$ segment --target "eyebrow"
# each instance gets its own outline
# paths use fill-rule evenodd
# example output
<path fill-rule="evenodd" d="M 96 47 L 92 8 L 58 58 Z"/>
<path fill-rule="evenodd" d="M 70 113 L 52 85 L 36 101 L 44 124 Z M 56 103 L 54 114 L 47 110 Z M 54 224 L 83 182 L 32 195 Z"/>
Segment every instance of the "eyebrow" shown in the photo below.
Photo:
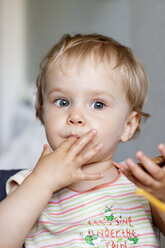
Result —
<path fill-rule="evenodd" d="M 86 95 L 89 96 L 87 95 L 91 96 L 91 95 L 97 98 L 97 97 L 100 98 L 104 97 L 109 98 L 113 101 L 116 101 L 115 97 L 109 92 L 108 92 L 104 90 L 93 90 L 95 91 L 87 92 Z"/>
<path fill-rule="evenodd" d="M 101 96 L 103 95 L 107 97 L 109 97 L 115 100 L 114 96 L 107 92 L 108 91 L 100 90 L 96 90 L 89 92 L 89 91 L 85 94 L 88 95 L 93 95 L 97 97 L 97 96 Z M 48 93 L 48 95 L 49 95 L 55 92 L 59 93 L 63 93 L 64 94 L 68 93 L 68 91 L 66 91 L 61 88 L 55 88 L 51 89 Z"/>
<path fill-rule="evenodd" d="M 113 95 L 112 95 L 106 91 L 102 90 L 97 91 L 95 90 L 91 92 L 93 93 L 91 94 L 98 96 L 96 95 L 100 96 L 98 95 L 104 95 L 110 97 L 114 99 Z"/>
<path fill-rule="evenodd" d="M 49 95 L 55 92 L 63 93 L 67 93 L 61 88 L 55 88 L 51 89 L 48 93 L 48 95 Z"/>

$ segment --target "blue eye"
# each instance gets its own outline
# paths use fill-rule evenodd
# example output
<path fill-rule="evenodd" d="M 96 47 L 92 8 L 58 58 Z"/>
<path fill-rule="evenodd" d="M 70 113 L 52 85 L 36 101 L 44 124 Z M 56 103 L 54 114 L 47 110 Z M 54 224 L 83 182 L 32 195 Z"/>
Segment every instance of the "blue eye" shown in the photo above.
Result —
<path fill-rule="evenodd" d="M 65 107 L 69 106 L 69 101 L 68 101 L 65 99 L 59 99 L 55 101 L 56 105 L 60 107 Z"/>
<path fill-rule="evenodd" d="M 100 101 L 97 101 L 93 103 L 92 106 L 93 108 L 98 109 L 103 109 L 105 105 L 104 103 Z"/>

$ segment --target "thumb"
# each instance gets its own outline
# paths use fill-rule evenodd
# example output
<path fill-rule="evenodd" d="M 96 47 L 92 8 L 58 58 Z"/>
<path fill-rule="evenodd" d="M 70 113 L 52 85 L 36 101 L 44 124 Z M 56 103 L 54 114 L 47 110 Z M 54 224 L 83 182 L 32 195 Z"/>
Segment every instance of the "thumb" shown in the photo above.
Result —
<path fill-rule="evenodd" d="M 41 154 L 41 157 L 45 156 L 51 153 L 51 149 L 49 145 L 47 144 L 45 144 L 43 148 L 43 150 Z"/>

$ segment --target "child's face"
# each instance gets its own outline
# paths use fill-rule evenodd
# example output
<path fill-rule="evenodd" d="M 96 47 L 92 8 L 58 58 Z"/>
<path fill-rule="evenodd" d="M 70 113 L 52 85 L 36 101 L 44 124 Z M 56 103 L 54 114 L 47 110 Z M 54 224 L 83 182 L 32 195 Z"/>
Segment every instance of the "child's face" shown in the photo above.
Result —
<path fill-rule="evenodd" d="M 76 135 L 80 137 L 94 127 L 97 131 L 97 135 L 89 146 L 99 143 L 104 143 L 104 148 L 95 158 L 95 160 L 100 161 L 111 159 L 118 143 L 126 132 L 127 120 L 129 112 L 129 106 L 126 100 L 125 92 L 123 90 L 121 86 L 121 77 L 117 71 L 113 70 L 109 72 L 110 77 L 104 76 L 103 69 L 99 70 L 99 67 L 95 68 L 89 63 L 80 71 L 76 66 L 70 67 L 66 72 L 62 72 L 58 66 L 48 74 L 46 85 L 46 90 L 44 96 L 44 121 L 47 138 L 53 150 L 57 148 L 61 143 L 71 135 Z"/>

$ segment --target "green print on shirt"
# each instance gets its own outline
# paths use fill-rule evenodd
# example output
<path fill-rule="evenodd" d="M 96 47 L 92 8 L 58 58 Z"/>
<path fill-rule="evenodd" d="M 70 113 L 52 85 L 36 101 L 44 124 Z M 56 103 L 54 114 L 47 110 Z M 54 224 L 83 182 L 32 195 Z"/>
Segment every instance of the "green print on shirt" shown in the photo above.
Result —
<path fill-rule="evenodd" d="M 88 245 L 97 247 L 98 248 L 106 247 L 109 248 L 123 248 L 132 247 L 138 243 L 138 238 L 132 222 L 131 216 L 127 217 L 124 217 L 120 214 L 113 211 L 113 207 L 108 207 L 108 206 L 104 209 L 103 214 L 104 218 L 103 219 L 99 219 L 97 218 L 89 221 L 87 225 L 94 226 L 100 226 L 100 228 L 96 231 L 90 229 L 90 232 L 88 229 L 88 235 L 85 236 L 85 240 Z"/>
<path fill-rule="evenodd" d="M 105 208 L 105 218 L 109 221 L 113 221 L 114 220 L 114 216 L 111 211 L 111 208 L 107 208 L 106 210 Z"/>
<path fill-rule="evenodd" d="M 133 245 L 134 244 L 138 243 L 138 237 L 130 238 L 132 237 L 128 238 L 129 241 L 133 241 Z"/>
<path fill-rule="evenodd" d="M 94 245 L 100 243 L 101 241 L 100 237 L 98 236 L 100 235 L 92 235 L 94 236 L 87 235 L 85 238 L 86 242 L 90 245 Z"/>

